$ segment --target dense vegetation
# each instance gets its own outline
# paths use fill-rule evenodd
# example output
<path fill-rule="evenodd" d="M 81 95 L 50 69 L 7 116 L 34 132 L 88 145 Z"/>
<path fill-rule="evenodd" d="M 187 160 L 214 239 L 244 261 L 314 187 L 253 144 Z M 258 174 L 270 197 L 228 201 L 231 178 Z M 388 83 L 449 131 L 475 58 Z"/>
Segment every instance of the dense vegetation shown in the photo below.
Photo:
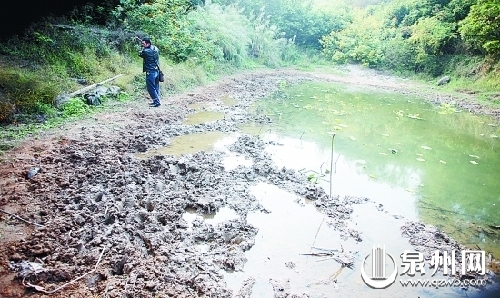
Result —
<path fill-rule="evenodd" d="M 467 81 L 466 85 L 479 91 L 494 92 L 500 89 L 499 71 L 500 45 L 500 0 L 359 0 L 355 1 L 297 0 L 257 0 L 253 1 L 225 0 L 202 1 L 198 0 L 103 0 L 101 5 L 89 4 L 79 7 L 62 19 L 46 19 L 27 30 L 24 35 L 12 37 L 0 43 L 0 123 L 19 122 L 29 118 L 25 115 L 44 115 L 44 121 L 50 116 L 57 119 L 78 113 L 66 113 L 67 110 L 89 112 L 79 101 L 69 101 L 66 106 L 55 107 L 55 98 L 62 93 L 68 93 L 82 87 L 77 82 L 95 83 L 119 73 L 127 74 L 118 83 L 124 90 L 122 98 L 144 89 L 140 61 L 137 55 L 138 45 L 135 36 L 150 36 L 162 52 L 162 65 L 168 65 L 167 83 L 163 85 L 166 92 L 175 92 L 243 68 L 291 66 L 321 61 L 331 64 L 355 63 L 403 74 L 418 74 L 430 79 L 446 74 L 454 76 L 455 85 Z"/>

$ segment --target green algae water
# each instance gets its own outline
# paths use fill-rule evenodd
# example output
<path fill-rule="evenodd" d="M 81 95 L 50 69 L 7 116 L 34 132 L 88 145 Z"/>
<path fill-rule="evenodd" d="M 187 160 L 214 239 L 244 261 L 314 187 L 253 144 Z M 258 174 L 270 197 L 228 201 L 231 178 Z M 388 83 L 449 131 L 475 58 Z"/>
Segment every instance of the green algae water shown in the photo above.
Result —
<path fill-rule="evenodd" d="M 276 125 L 270 129 L 279 135 L 312 142 L 328 151 L 331 147 L 333 133 L 335 155 L 340 155 L 349 162 L 360 165 L 360 173 L 373 181 L 404 189 L 408 194 L 415 197 L 414 204 L 406 208 L 416 209 L 418 218 L 425 223 L 437 226 L 465 245 L 491 252 L 496 258 L 500 258 L 500 234 L 497 228 L 500 224 L 500 129 L 495 121 L 489 117 L 473 115 L 450 104 L 436 107 L 413 95 L 406 95 L 361 87 L 327 83 L 307 83 L 285 88 L 270 98 L 259 101 L 256 111 L 270 115 Z M 399 197 L 388 198 L 394 206 L 402 203 Z M 327 165 L 315 171 L 326 175 Z"/>

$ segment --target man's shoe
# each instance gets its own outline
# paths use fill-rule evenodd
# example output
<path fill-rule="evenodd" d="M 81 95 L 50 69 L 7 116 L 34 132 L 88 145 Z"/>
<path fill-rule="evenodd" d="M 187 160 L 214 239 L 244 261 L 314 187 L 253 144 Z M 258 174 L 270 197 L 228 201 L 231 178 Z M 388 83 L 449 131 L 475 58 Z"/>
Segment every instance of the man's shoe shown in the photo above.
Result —
<path fill-rule="evenodd" d="M 156 104 L 151 105 L 151 107 L 159 107 L 162 105 L 160 103 L 156 103 Z"/>

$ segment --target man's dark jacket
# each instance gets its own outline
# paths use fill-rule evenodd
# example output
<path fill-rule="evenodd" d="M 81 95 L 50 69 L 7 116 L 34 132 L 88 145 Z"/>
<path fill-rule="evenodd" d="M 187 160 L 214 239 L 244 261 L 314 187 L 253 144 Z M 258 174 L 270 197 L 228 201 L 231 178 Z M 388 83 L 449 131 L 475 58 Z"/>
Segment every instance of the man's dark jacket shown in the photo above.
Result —
<path fill-rule="evenodd" d="M 159 64 L 159 51 L 157 47 L 153 45 L 149 45 L 151 46 L 143 48 L 139 53 L 139 56 L 143 58 L 143 72 L 155 71 L 158 70 Z"/>

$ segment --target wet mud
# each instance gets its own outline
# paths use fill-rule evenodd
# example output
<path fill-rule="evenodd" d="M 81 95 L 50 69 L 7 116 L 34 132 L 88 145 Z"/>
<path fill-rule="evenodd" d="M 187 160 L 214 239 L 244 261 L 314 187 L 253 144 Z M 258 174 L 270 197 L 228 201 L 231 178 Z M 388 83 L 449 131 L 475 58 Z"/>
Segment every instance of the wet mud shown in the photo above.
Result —
<path fill-rule="evenodd" d="M 263 71 L 229 77 L 213 85 L 196 88 L 188 93 L 165 98 L 161 108 L 147 108 L 147 98 L 129 104 L 121 111 L 109 112 L 48 132 L 40 138 L 28 140 L 2 157 L 0 180 L 0 297 L 250 297 L 255 279 L 247 278 L 237 292 L 229 289 L 221 272 L 242 271 L 246 261 L 245 253 L 254 246 L 258 229 L 246 221 L 249 212 L 269 212 L 249 191 L 251 186 L 264 182 L 311 200 L 316 208 L 328 217 L 328 225 L 341 233 L 341 238 L 363 241 L 363 235 L 351 226 L 353 205 L 368 203 L 370 198 L 330 196 L 323 188 L 311 182 L 301 173 L 292 169 L 278 168 L 264 149 L 267 143 L 257 136 L 241 133 L 239 126 L 250 122 L 262 125 L 272 122 L 267 115 L 248 112 L 248 108 L 256 100 L 277 91 L 282 80 L 290 85 L 305 81 L 318 80 L 365 83 L 388 89 L 412 91 L 373 74 L 368 77 L 323 75 L 293 71 Z M 174 137 L 206 132 L 237 133 L 236 141 L 227 146 L 227 150 L 251 160 L 251 164 L 228 169 L 224 165 L 225 151 L 200 151 L 179 156 L 156 154 L 137 157 L 169 145 Z M 400 231 L 418 251 L 455 248 L 461 248 L 458 243 L 433 227 L 409 222 Z M 183 124 L 187 116 L 196 111 L 189 104 L 207 104 L 212 112 L 222 113 L 223 117 L 206 123 Z M 277 278 L 270 280 L 275 297 L 309 297 L 304 293 L 292 293 L 290 281 Z M 223 208 L 229 208 L 237 214 L 235 218 L 214 224 L 207 222 L 201 215 L 213 214 Z M 351 267 L 353 257 L 347 253 L 337 257 L 336 261 L 344 267 Z M 199 215 L 190 223 L 183 216 L 188 210 Z M 458 278 L 492 278 L 487 275 Z M 235 100 L 229 105 L 224 104 L 223 98 Z"/>

